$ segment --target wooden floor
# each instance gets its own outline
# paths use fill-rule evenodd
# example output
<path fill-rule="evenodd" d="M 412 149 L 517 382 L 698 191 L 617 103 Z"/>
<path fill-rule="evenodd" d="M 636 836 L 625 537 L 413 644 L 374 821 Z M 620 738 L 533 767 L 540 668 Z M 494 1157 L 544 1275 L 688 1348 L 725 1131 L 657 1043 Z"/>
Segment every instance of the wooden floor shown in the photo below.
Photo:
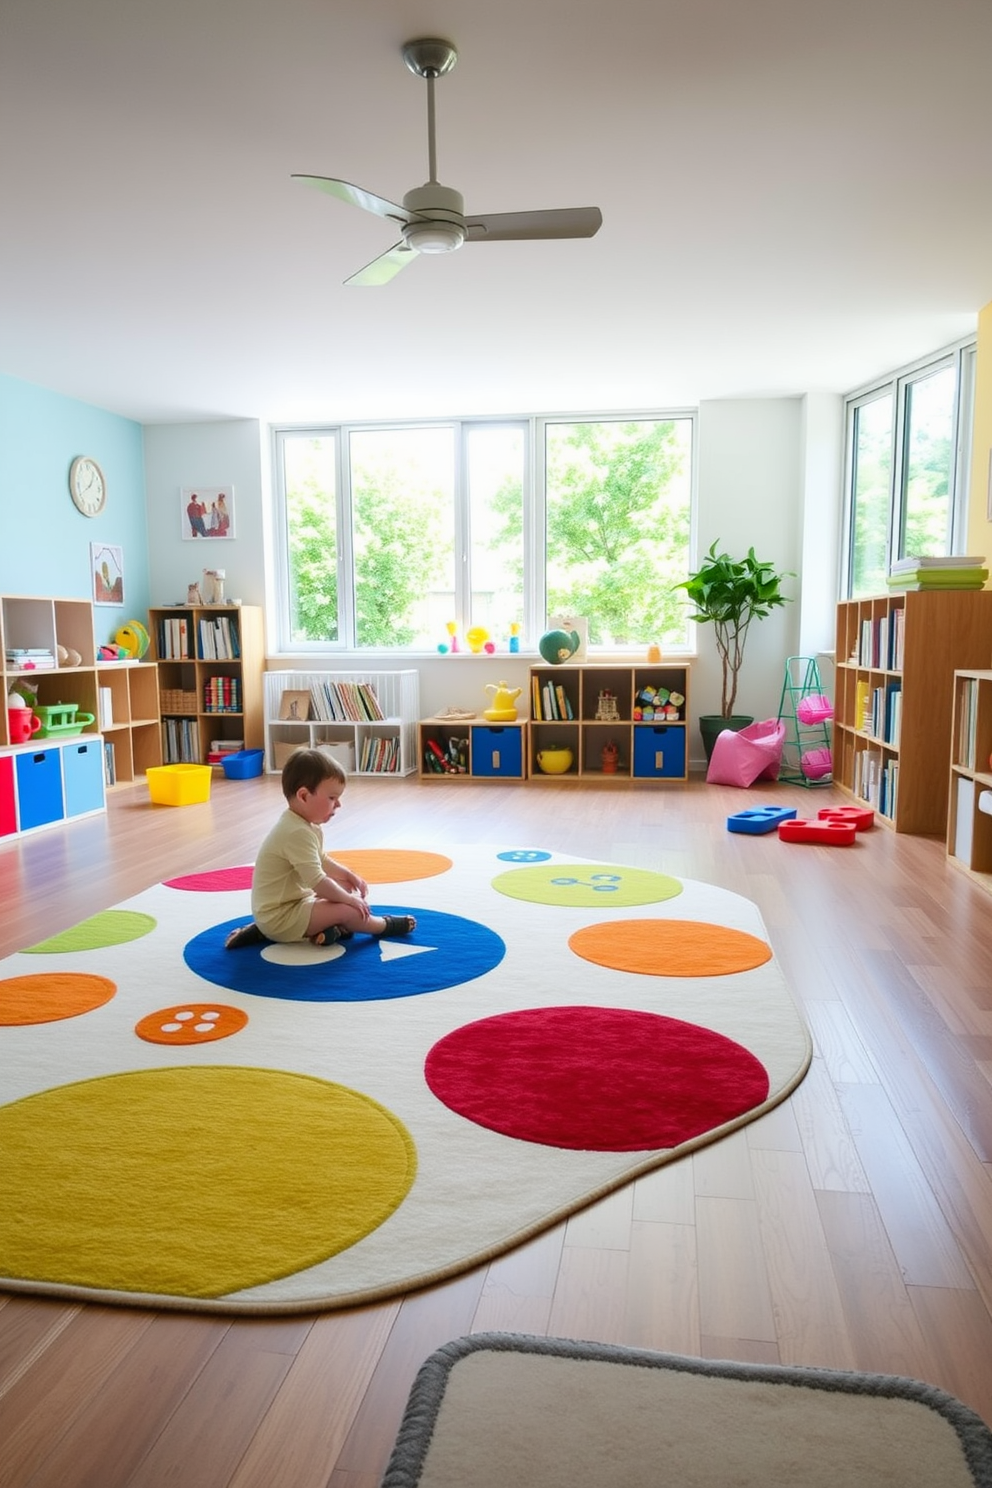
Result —
<path fill-rule="evenodd" d="M 429 1291 L 342 1313 L 249 1322 L 0 1296 L 0 1488 L 376 1488 L 410 1383 L 422 1359 L 441 1342 L 466 1333 L 494 1329 L 557 1334 L 706 1356 L 863 1369 L 919 1376 L 956 1394 L 992 1422 L 992 900 L 944 861 L 942 844 L 876 829 L 850 850 L 800 846 L 726 832 L 727 814 L 769 800 L 798 805 L 802 816 L 839 797 L 827 791 L 774 785 L 759 795 L 701 784 L 658 790 L 352 780 L 327 847 L 404 845 L 431 848 L 474 842 L 553 848 L 712 881 L 757 901 L 782 966 L 813 1031 L 816 1053 L 809 1075 L 787 1103 L 725 1141 L 636 1181 L 513 1253 Z M 277 781 L 216 781 L 208 806 L 152 809 L 142 786 L 116 793 L 109 813 L 0 848 L 0 953 L 7 954 L 173 874 L 250 860 L 281 803 Z"/>

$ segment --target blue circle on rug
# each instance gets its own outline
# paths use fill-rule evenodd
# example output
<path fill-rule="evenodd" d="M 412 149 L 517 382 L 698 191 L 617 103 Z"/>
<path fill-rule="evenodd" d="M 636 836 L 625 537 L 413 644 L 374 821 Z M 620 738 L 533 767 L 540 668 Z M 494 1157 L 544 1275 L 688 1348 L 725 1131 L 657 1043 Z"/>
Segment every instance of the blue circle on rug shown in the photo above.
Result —
<path fill-rule="evenodd" d="M 522 863 L 529 863 L 545 861 L 552 857 L 549 852 L 541 850 L 529 850 L 522 849 L 504 851 L 497 854 L 499 860 Z"/>
<path fill-rule="evenodd" d="M 499 965 L 507 950 L 501 936 L 475 921 L 431 909 L 375 904 L 372 912 L 383 915 L 412 913 L 418 922 L 412 935 L 382 940 L 360 933 L 331 947 L 332 960 L 315 947 L 312 954 L 305 942 L 294 948 L 301 956 L 291 965 L 265 959 L 266 944 L 227 950 L 223 944 L 230 930 L 249 921 L 250 916 L 240 916 L 202 931 L 185 945 L 184 960 L 195 974 L 216 985 L 247 994 L 301 1002 L 371 1002 L 431 993 L 472 981 Z"/>

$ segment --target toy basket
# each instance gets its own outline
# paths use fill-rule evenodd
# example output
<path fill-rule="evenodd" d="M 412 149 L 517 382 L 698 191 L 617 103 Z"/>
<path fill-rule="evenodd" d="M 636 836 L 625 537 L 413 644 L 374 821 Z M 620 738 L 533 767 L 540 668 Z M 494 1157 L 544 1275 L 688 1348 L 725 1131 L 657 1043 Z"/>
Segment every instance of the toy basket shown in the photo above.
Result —
<path fill-rule="evenodd" d="M 810 780 L 821 780 L 832 773 L 832 758 L 831 751 L 826 748 L 818 748 L 807 751 L 802 754 L 800 763 L 803 774 Z"/>
<path fill-rule="evenodd" d="M 833 717 L 833 708 L 828 698 L 821 694 L 810 694 L 800 699 L 796 706 L 796 715 L 800 722 L 806 725 L 813 725 L 827 721 Z"/>
<path fill-rule="evenodd" d="M 262 775 L 264 762 L 264 751 L 260 749 L 251 749 L 224 754 L 221 763 L 226 778 L 243 779 L 254 778 Z"/>
<path fill-rule="evenodd" d="M 147 768 L 146 774 L 150 797 L 154 805 L 181 806 L 206 802 L 209 798 L 212 773 L 210 766 L 190 763 L 179 763 Z"/>

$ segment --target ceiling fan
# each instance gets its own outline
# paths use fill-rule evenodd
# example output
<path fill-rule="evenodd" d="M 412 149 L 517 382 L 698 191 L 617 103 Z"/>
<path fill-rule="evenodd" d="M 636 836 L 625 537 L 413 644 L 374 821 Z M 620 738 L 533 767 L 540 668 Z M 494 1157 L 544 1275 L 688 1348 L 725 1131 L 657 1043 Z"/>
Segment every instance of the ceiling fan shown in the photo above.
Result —
<path fill-rule="evenodd" d="M 462 194 L 437 181 L 436 162 L 434 87 L 436 79 L 451 71 L 457 60 L 457 50 L 447 41 L 427 37 L 404 44 L 401 52 L 409 70 L 427 81 L 429 181 L 405 194 L 401 205 L 342 180 L 297 173 L 291 178 L 399 224 L 401 238 L 393 246 L 344 282 L 351 285 L 372 286 L 387 283 L 419 253 L 449 253 L 469 242 L 580 238 L 593 236 L 602 224 L 602 213 L 595 207 L 494 214 L 466 214 Z"/>

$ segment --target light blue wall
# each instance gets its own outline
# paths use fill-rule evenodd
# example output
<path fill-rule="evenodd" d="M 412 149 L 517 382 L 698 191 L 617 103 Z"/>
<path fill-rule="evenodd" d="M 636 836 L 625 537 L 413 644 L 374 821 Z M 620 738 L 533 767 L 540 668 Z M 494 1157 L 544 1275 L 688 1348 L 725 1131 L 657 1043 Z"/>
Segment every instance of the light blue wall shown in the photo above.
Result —
<path fill-rule="evenodd" d="M 97 641 L 109 640 L 126 618 L 145 616 L 149 605 L 148 544 L 142 426 L 130 420 L 11 377 L 0 375 L 0 593 L 91 599 L 90 542 L 118 545 L 123 551 L 125 607 L 100 607 L 95 610 Z M 84 453 L 95 457 L 107 478 L 108 494 L 104 512 L 91 520 L 77 512 L 68 495 L 68 472 L 73 457 Z"/>

